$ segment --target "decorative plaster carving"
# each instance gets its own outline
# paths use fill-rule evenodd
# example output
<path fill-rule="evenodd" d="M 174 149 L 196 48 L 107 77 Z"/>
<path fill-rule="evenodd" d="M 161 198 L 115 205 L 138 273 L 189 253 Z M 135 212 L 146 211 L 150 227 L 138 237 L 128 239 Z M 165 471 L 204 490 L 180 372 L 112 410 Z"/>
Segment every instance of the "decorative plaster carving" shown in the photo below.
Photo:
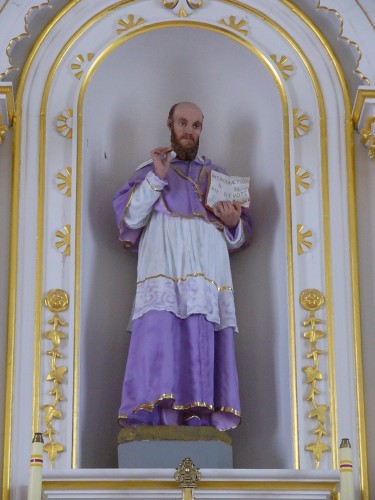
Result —
<path fill-rule="evenodd" d="M 6 58 L 7 56 L 9 66 L 2 72 L 0 74 L 0 79 L 5 77 L 12 71 L 18 71 L 19 67 L 13 64 L 12 57 L 12 53 L 15 45 L 21 40 L 32 35 L 31 34 L 29 27 L 30 20 L 33 14 L 37 11 L 45 7 L 52 8 L 54 4 L 49 0 L 48 0 L 37 5 L 31 6 L 23 16 L 23 31 L 19 34 L 11 38 L 6 48 Z"/>
<path fill-rule="evenodd" d="M 74 75 L 77 79 L 81 79 L 81 78 L 92 59 L 94 58 L 95 54 L 91 53 L 87 53 L 86 57 L 81 54 L 80 54 L 75 57 L 76 62 L 71 64 L 71 68 L 74 74 Z"/>
<path fill-rule="evenodd" d="M 354 48 L 357 53 L 357 58 L 356 65 L 352 71 L 359 76 L 366 84 L 371 85 L 370 80 L 358 69 L 362 58 L 362 52 L 360 48 L 358 43 L 354 41 L 343 35 L 344 29 L 344 20 L 341 14 L 335 9 L 326 7 L 321 5 L 321 0 L 317 0 L 317 4 L 315 8 L 317 10 L 324 10 L 335 15 L 339 22 L 340 29 L 339 30 L 339 34 L 336 38 L 345 42 L 350 46 Z"/>
<path fill-rule="evenodd" d="M 117 22 L 120 27 L 116 30 L 117 34 L 122 34 L 122 33 L 130 30 L 144 23 L 145 22 L 143 18 L 138 16 L 139 17 L 135 17 L 133 14 L 129 14 L 126 19 L 121 19 Z"/>
<path fill-rule="evenodd" d="M 285 55 L 281 56 L 280 59 L 277 59 L 277 55 L 273 53 L 270 57 L 276 64 L 282 75 L 285 80 L 288 80 L 294 70 L 294 66 L 290 64 L 287 63 L 288 59 Z"/>
<path fill-rule="evenodd" d="M 65 196 L 70 197 L 71 195 L 72 172 L 72 171 L 71 167 L 67 167 L 64 171 L 60 172 L 56 175 L 57 181 L 57 185 L 58 190 L 62 192 Z M 62 181 L 59 183 L 58 181 Z"/>
<path fill-rule="evenodd" d="M 365 128 L 360 130 L 361 139 L 361 143 L 365 145 L 368 150 L 368 155 L 372 160 L 375 156 L 375 115 L 374 115 L 367 118 L 365 124 Z"/>
<path fill-rule="evenodd" d="M 63 357 L 59 349 L 61 339 L 65 339 L 66 335 L 60 328 L 66 326 L 66 322 L 60 317 L 58 313 L 63 312 L 69 307 L 69 296 L 64 290 L 54 289 L 48 292 L 45 298 L 45 305 L 54 316 L 47 323 L 53 326 L 51 330 L 47 331 L 44 335 L 52 344 L 52 349 L 48 350 L 46 354 L 51 357 L 50 372 L 48 373 L 47 380 L 53 382 L 53 389 L 48 392 L 54 398 L 52 403 L 43 405 L 44 417 L 43 419 L 46 427 L 43 435 L 48 437 L 49 442 L 44 445 L 43 450 L 48 454 L 50 462 L 53 466 L 58 454 L 64 451 L 64 446 L 56 442 L 54 436 L 57 433 L 53 427 L 53 419 L 62 419 L 62 413 L 58 407 L 59 404 L 64 398 L 61 392 L 61 386 L 68 368 L 64 366 L 57 366 L 56 360 Z"/>
<path fill-rule="evenodd" d="M 295 169 L 295 174 L 296 194 L 297 196 L 301 195 L 304 191 L 309 189 L 310 187 L 310 173 L 307 171 L 301 171 L 303 170 L 301 166 L 296 166 Z"/>
<path fill-rule="evenodd" d="M 65 112 L 58 116 L 57 121 L 57 129 L 60 134 L 65 137 L 69 139 L 72 138 L 72 124 L 73 110 L 68 108 Z"/>
<path fill-rule="evenodd" d="M 56 248 L 58 249 L 62 248 L 64 251 L 63 250 L 63 255 L 69 256 L 70 254 L 70 244 L 71 226 L 68 224 L 66 224 L 63 229 L 65 231 L 56 231 L 55 236 L 59 239 L 55 243 Z"/>
<path fill-rule="evenodd" d="M 191 0 L 173 0 L 169 2 L 167 0 L 163 0 L 164 7 L 173 10 L 174 14 L 180 17 L 186 17 L 191 14 L 193 10 L 201 7 L 203 3 L 203 0 L 199 0 L 195 2 Z"/>
<path fill-rule="evenodd" d="M 298 255 L 302 255 L 306 250 L 303 248 L 305 247 L 308 249 L 312 248 L 312 242 L 308 240 L 312 235 L 313 234 L 311 230 L 308 230 L 304 232 L 303 233 L 304 227 L 302 224 L 298 224 L 297 227 L 297 247 Z"/>
<path fill-rule="evenodd" d="M 310 352 L 306 354 L 306 358 L 312 360 L 313 365 L 302 367 L 306 377 L 306 382 L 309 386 L 309 391 L 306 400 L 309 401 L 313 408 L 308 415 L 309 419 L 316 419 L 318 427 L 311 432 L 316 436 L 316 440 L 312 443 L 307 445 L 305 449 L 313 453 L 313 457 L 315 461 L 317 470 L 321 462 L 323 453 L 330 450 L 330 446 L 322 442 L 323 437 L 327 435 L 328 431 L 325 427 L 327 416 L 328 406 L 317 402 L 316 395 L 320 395 L 320 391 L 317 387 L 318 382 L 323 381 L 323 375 L 319 368 L 319 358 L 324 352 L 317 348 L 318 341 L 326 335 L 323 331 L 317 329 L 316 327 L 323 322 L 321 319 L 317 318 L 315 314 L 325 303 L 325 299 L 322 293 L 315 289 L 306 289 L 300 295 L 300 303 L 303 309 L 309 312 L 309 318 L 303 321 L 303 326 L 308 328 L 303 334 L 310 344 Z"/>
<path fill-rule="evenodd" d="M 219 21 L 219 23 L 231 28 L 237 31 L 241 34 L 244 35 L 248 35 L 248 30 L 247 26 L 248 24 L 246 20 L 242 19 L 236 20 L 238 19 L 234 16 L 232 15 L 228 17 L 230 18 L 224 18 Z"/>
<path fill-rule="evenodd" d="M 300 137 L 304 135 L 308 132 L 310 128 L 309 123 L 309 116 L 305 113 L 294 107 L 293 114 L 294 137 L 296 138 Z"/>

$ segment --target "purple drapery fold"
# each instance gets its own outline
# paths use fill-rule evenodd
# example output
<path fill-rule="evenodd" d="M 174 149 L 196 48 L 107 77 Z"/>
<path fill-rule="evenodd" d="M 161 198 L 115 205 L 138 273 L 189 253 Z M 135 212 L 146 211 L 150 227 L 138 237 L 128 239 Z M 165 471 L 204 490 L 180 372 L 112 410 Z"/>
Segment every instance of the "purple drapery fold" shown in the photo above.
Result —
<path fill-rule="evenodd" d="M 231 327 L 215 332 L 212 324 L 202 315 L 193 315 L 186 319 L 181 320 L 169 312 L 159 311 L 151 311 L 139 319 L 134 321 L 119 414 L 119 423 L 125 427 L 135 425 L 212 425 L 222 431 L 238 426 L 240 422 L 240 406 L 238 380 L 234 348 L 234 333 Z"/>

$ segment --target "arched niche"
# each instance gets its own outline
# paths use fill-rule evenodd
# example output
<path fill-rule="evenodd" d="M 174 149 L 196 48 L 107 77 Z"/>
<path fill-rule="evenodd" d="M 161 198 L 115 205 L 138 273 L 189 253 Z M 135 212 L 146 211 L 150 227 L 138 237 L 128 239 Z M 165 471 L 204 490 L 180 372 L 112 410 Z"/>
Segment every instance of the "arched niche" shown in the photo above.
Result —
<path fill-rule="evenodd" d="M 232 258 L 241 333 L 237 340 L 244 417 L 242 427 L 234 434 L 235 466 L 246 469 L 313 469 L 319 464 L 321 471 L 333 471 L 338 465 L 338 438 L 349 432 L 353 445 L 357 487 L 367 481 L 362 419 L 360 410 L 361 386 L 354 386 L 359 337 L 355 251 L 355 226 L 352 187 L 351 138 L 348 126 L 349 102 L 340 70 L 327 44 L 319 42 L 314 27 L 286 1 L 273 4 L 272 13 L 258 2 L 246 4 L 212 2 L 195 9 L 181 1 L 174 10 L 148 0 L 143 2 L 93 3 L 89 7 L 73 1 L 50 26 L 33 50 L 23 74 L 18 97 L 19 127 L 16 131 L 16 182 L 14 220 L 20 230 L 14 240 L 13 262 L 17 264 L 16 299 L 11 305 L 16 322 L 9 341 L 17 354 L 10 370 L 13 383 L 13 431 L 9 457 L 17 493 L 27 481 L 25 468 L 13 467 L 27 453 L 20 443 L 30 440 L 30 429 L 51 428 L 55 431 L 50 444 L 57 453 L 53 471 L 45 471 L 49 480 L 76 469 L 111 468 L 115 465 L 116 409 L 123 373 L 126 338 L 125 330 L 133 293 L 136 260 L 116 245 L 110 203 L 113 193 L 158 141 L 166 142 L 165 115 L 170 105 L 183 98 L 200 103 L 206 115 L 201 151 L 235 174 L 251 173 L 253 185 L 255 231 L 251 249 Z M 69 295 L 69 307 L 56 313 L 66 322 L 59 347 L 60 380 L 53 379 L 48 341 L 41 336 L 56 310 L 43 306 L 44 295 L 57 288 Z M 319 355 L 309 341 L 309 316 L 324 321 L 319 328 Z M 300 305 L 301 293 L 311 289 L 319 291 L 324 299 L 316 308 L 307 300 Z M 57 402 L 51 393 L 51 377 L 63 399 Z M 52 406 L 60 415 L 49 418 L 45 410 Z M 182 57 L 193 46 L 196 60 Z M 67 196 L 67 186 L 71 180 L 71 196 Z M 342 397 L 350 386 L 350 399 Z M 319 395 L 314 389 L 319 382 Z"/>
<path fill-rule="evenodd" d="M 286 237 L 282 106 L 279 91 L 270 73 L 252 51 L 218 32 L 195 25 L 149 31 L 122 44 L 103 61 L 89 82 L 83 99 L 82 130 L 83 141 L 82 182 L 83 186 L 81 310 L 81 333 L 83 350 L 79 366 L 84 367 L 87 389 L 80 395 L 80 408 L 84 401 L 81 429 L 83 463 L 89 464 L 94 456 L 108 460 L 108 455 L 95 451 L 90 446 L 103 446 L 91 439 L 93 430 L 111 429 L 112 439 L 108 436 L 104 441 L 113 443 L 118 430 L 114 426 L 124 367 L 124 353 L 123 340 L 131 310 L 135 287 L 136 262 L 133 255 L 126 256 L 120 245 L 114 246 L 115 229 L 110 201 L 116 191 L 145 159 L 155 144 L 167 144 L 169 140 L 165 119 L 172 103 L 187 99 L 201 103 L 205 116 L 200 152 L 237 175 L 251 175 L 253 186 L 254 241 L 246 255 L 232 255 L 232 265 L 236 283 L 236 305 L 240 319 L 240 334 L 237 339 L 244 418 L 241 426 L 233 435 L 237 468 L 259 468 L 260 460 L 270 468 L 288 468 L 292 466 L 292 451 L 289 439 L 285 444 L 286 455 L 277 452 L 261 456 L 276 444 L 268 429 L 275 426 L 275 416 L 279 415 L 280 438 L 291 435 L 289 367 L 283 361 L 289 357 Z M 267 87 L 269 106 L 254 96 Z M 246 453 L 250 440 L 253 451 L 259 439 L 258 453 Z M 112 374 L 117 382 L 115 386 L 107 386 Z M 99 353 L 103 356 L 101 364 L 94 363 Z M 187 49 L 193 58 L 180 57 Z M 118 354 L 117 367 L 113 361 L 114 352 Z M 274 396 L 280 392 L 284 395 L 281 401 Z M 280 275 L 280 282 L 275 283 L 275 275 Z M 91 119 L 94 108 L 98 118 Z M 216 50 L 220 58 L 211 58 Z M 273 147 L 267 143 L 271 134 Z M 222 79 L 223 67 L 228 76 Z M 269 416 L 259 419 L 259 413 Z M 108 399 L 101 405 L 103 395 Z M 264 365 L 270 367 L 265 374 Z"/>

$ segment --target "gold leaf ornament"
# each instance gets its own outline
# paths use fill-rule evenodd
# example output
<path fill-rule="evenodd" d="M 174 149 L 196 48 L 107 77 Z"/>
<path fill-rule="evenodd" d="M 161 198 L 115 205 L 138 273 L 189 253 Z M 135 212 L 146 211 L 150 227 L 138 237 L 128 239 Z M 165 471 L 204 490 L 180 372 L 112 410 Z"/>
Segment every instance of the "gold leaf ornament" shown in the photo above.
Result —
<path fill-rule="evenodd" d="M 294 138 L 298 138 L 304 135 L 308 132 L 310 128 L 309 121 L 309 116 L 305 113 L 301 111 L 297 108 L 294 108 L 293 112 L 293 116 Z"/>
<path fill-rule="evenodd" d="M 236 16 L 233 15 L 229 16 L 228 20 L 224 19 L 224 18 L 219 21 L 219 23 L 224 25 L 244 35 L 248 35 L 247 21 L 243 19 L 237 21 Z"/>
<path fill-rule="evenodd" d="M 270 57 L 276 64 L 284 79 L 287 80 L 289 79 L 291 75 L 294 70 L 294 66 L 290 64 L 287 63 L 288 59 L 285 55 L 281 56 L 280 59 L 277 59 L 277 55 L 273 53 Z"/>
<path fill-rule="evenodd" d="M 63 231 L 56 231 L 55 236 L 57 237 L 58 241 L 55 242 L 55 247 L 58 249 L 63 249 L 63 255 L 69 256 L 70 254 L 71 232 L 71 226 L 68 224 L 64 226 Z"/>
<path fill-rule="evenodd" d="M 57 181 L 57 187 L 59 191 L 60 191 L 68 197 L 72 196 L 71 195 L 72 175 L 72 169 L 71 167 L 67 167 L 67 168 L 56 175 Z"/>
<path fill-rule="evenodd" d="M 58 454 L 64 451 L 64 446 L 58 443 L 52 442 L 49 443 L 45 444 L 43 447 L 44 453 L 45 451 L 48 455 L 49 459 L 53 466 Z"/>
<path fill-rule="evenodd" d="M 57 131 L 64 137 L 69 139 L 72 138 L 72 131 L 73 125 L 72 121 L 73 115 L 73 110 L 69 108 L 63 113 L 58 116 L 57 121 Z"/>
<path fill-rule="evenodd" d="M 85 56 L 81 54 L 77 55 L 74 60 L 75 62 L 71 64 L 71 68 L 75 77 L 80 80 L 85 71 L 89 65 L 89 64 L 95 56 L 95 54 L 90 52 L 90 53 L 85 54 L 87 55 Z"/>
<path fill-rule="evenodd" d="M 301 166 L 296 166 L 295 169 L 295 175 L 296 193 L 297 197 L 303 193 L 303 190 L 308 190 L 310 187 L 310 173 L 307 171 L 301 171 L 303 170 Z"/>
<path fill-rule="evenodd" d="M 142 17 L 138 17 L 136 18 L 133 14 L 129 14 L 126 19 L 119 19 L 118 24 L 119 28 L 116 30 L 117 34 L 122 34 L 122 33 L 130 30 L 144 23 L 145 22 L 143 18 Z"/>
<path fill-rule="evenodd" d="M 302 224 L 298 224 L 297 227 L 297 247 L 298 255 L 302 255 L 306 250 L 306 249 L 310 249 L 312 246 L 312 242 L 308 240 L 312 235 L 313 234 L 311 230 L 304 231 L 304 227 Z"/>
<path fill-rule="evenodd" d="M 60 366 L 53 370 L 48 374 L 47 379 L 49 381 L 54 381 L 58 383 L 58 384 L 62 384 L 64 381 L 64 376 L 68 369 L 64 366 Z"/>
<path fill-rule="evenodd" d="M 330 447 L 324 443 L 323 443 L 319 441 L 306 446 L 305 448 L 307 451 L 311 451 L 316 462 L 318 464 L 321 462 L 323 453 L 330 450 Z"/>

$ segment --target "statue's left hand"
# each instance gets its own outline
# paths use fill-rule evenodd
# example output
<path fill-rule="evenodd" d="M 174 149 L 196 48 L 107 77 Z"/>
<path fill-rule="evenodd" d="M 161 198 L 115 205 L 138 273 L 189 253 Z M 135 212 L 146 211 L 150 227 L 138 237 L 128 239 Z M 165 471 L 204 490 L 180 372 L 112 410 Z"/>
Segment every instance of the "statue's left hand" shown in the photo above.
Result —
<path fill-rule="evenodd" d="M 213 208 L 214 214 L 230 229 L 234 229 L 237 225 L 240 219 L 241 215 L 241 204 L 235 200 L 233 203 L 229 201 L 222 201 L 215 204 Z"/>

